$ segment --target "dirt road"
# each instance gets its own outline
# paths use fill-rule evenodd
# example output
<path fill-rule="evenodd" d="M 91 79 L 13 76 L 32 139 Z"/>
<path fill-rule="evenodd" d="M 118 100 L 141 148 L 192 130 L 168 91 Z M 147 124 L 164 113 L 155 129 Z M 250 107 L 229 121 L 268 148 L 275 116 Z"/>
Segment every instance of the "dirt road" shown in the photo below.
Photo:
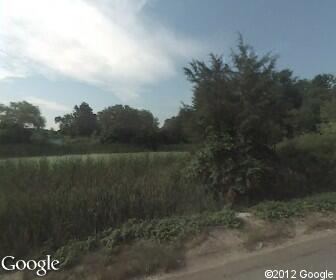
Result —
<path fill-rule="evenodd" d="M 206 269 L 199 271 L 179 274 L 172 276 L 167 276 L 160 279 L 168 280 L 245 280 L 259 280 L 266 279 L 265 274 L 265 270 L 288 270 L 288 278 L 285 271 L 284 277 L 278 274 L 278 279 L 336 279 L 336 233 L 322 235 L 312 239 L 303 241 L 299 243 L 292 244 L 255 254 L 252 254 L 240 260 L 236 260 L 219 266 Z M 309 277 L 308 272 L 325 272 L 327 270 L 333 276 L 328 278 L 322 274 Z M 272 275 L 276 276 L 276 273 Z"/>

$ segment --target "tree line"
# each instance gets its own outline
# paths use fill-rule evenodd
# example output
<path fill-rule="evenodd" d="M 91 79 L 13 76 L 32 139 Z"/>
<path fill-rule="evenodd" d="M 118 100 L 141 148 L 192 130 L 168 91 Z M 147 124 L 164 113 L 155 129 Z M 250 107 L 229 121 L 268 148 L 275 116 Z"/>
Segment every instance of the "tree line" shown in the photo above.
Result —
<path fill-rule="evenodd" d="M 138 144 L 150 146 L 154 146 L 158 140 L 159 128 L 159 123 L 157 118 L 155 118 L 151 112 L 147 110 L 141 110 L 133 108 L 127 105 L 116 105 L 108 107 L 95 114 L 89 104 L 84 102 L 78 106 L 76 105 L 72 113 L 61 116 L 55 118 L 55 122 L 59 124 L 59 129 L 60 133 L 74 137 L 89 137 L 94 135 L 99 138 L 102 143 L 117 143 Z"/>
<path fill-rule="evenodd" d="M 38 107 L 25 101 L 20 102 L 12 102 L 8 105 L 0 104 L 0 143 L 6 144 L 33 143 L 40 138 L 52 137 L 56 134 L 74 138 L 91 138 L 98 139 L 102 144 L 107 143 L 121 143 L 139 145 L 154 148 L 161 143 L 168 144 L 176 144 L 182 142 L 188 142 L 187 138 L 181 136 L 183 132 L 180 128 L 174 127 L 169 119 L 161 128 L 158 120 L 150 111 L 137 109 L 130 106 L 121 104 L 110 106 L 96 113 L 87 102 L 83 102 L 79 105 L 75 105 L 72 112 L 55 118 L 55 123 L 58 124 L 58 131 L 44 129 L 46 122 Z"/>
<path fill-rule="evenodd" d="M 266 152 L 272 151 L 272 147 L 285 138 L 289 138 L 309 132 L 318 132 L 321 126 L 336 119 L 336 77 L 331 74 L 320 74 L 310 79 L 302 79 L 295 77 L 290 69 L 278 70 L 276 66 L 276 58 L 270 55 L 258 57 L 252 48 L 240 38 L 238 42 L 237 50 L 231 54 L 231 63 L 225 63 L 222 57 L 211 54 L 209 62 L 194 60 L 185 69 L 186 78 L 194 85 L 192 101 L 191 105 L 182 104 L 178 114 L 166 120 L 161 128 L 158 119 L 148 110 L 140 110 L 127 105 L 116 105 L 108 107 L 99 112 L 94 113 L 90 105 L 84 102 L 74 107 L 73 112 L 55 118 L 55 122 L 59 125 L 59 134 L 74 138 L 79 137 L 95 137 L 102 143 L 123 143 L 144 145 L 152 148 L 159 144 L 202 143 L 207 139 L 215 137 L 228 137 L 237 145 L 242 142 L 249 143 L 251 149 Z M 11 102 L 8 106 L 0 104 L 0 143 L 17 143 L 30 142 L 45 126 L 45 121 L 38 107 L 24 101 L 22 102 Z"/>

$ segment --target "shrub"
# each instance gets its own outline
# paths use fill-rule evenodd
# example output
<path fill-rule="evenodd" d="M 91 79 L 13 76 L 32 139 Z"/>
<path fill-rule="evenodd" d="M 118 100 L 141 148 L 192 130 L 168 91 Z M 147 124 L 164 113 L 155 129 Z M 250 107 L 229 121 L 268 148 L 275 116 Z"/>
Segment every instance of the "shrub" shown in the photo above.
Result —
<path fill-rule="evenodd" d="M 336 190 L 335 166 L 336 160 L 336 134 L 332 133 L 326 133 L 322 134 L 314 133 L 310 133 L 282 143 L 277 149 L 278 155 L 281 161 L 283 179 L 278 186 L 278 192 L 282 192 L 285 197 L 301 196 L 318 192 L 328 191 L 332 191 Z"/>
<path fill-rule="evenodd" d="M 185 238 L 200 232 L 208 227 L 219 226 L 227 228 L 236 228 L 241 225 L 241 221 L 236 216 L 234 212 L 228 209 L 223 209 L 222 211 L 211 213 L 198 214 L 187 216 L 180 216 L 162 219 L 142 220 L 131 219 L 118 228 L 112 228 L 105 231 L 96 236 L 83 241 L 70 242 L 58 250 L 55 255 L 56 259 L 60 260 L 63 266 L 71 265 L 88 252 L 93 250 L 104 249 L 107 254 L 115 252 L 122 245 L 128 244 L 135 241 L 144 240 L 149 240 L 161 243 L 167 243 L 174 241 L 174 245 Z"/>
<path fill-rule="evenodd" d="M 325 193 L 305 198 L 290 200 L 292 201 L 270 201 L 258 204 L 251 209 L 259 217 L 265 219 L 273 220 L 277 220 L 285 218 L 297 217 L 301 217 L 311 212 L 317 212 L 336 211 L 336 193 L 334 192 L 332 193 Z"/>

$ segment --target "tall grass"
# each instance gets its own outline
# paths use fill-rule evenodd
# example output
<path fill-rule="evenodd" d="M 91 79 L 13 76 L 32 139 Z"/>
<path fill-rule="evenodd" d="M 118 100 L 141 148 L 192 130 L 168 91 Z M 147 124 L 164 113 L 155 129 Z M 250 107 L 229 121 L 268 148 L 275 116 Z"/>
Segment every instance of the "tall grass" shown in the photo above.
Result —
<path fill-rule="evenodd" d="M 86 154 L 119 153 L 128 153 L 158 151 L 192 151 L 195 145 L 188 144 L 166 145 L 158 145 L 155 149 L 143 146 L 119 143 L 103 144 L 85 139 L 81 141 L 77 139 L 77 142 L 74 141 L 69 143 L 68 142 L 60 145 L 49 143 L 40 143 L 18 144 L 0 144 L 0 158 L 30 157 L 51 156 L 72 155 L 76 154 L 81 155 Z"/>
<path fill-rule="evenodd" d="M 279 144 L 277 148 L 277 153 L 281 161 L 283 168 L 282 172 L 276 171 L 284 178 L 275 187 L 274 191 L 266 190 L 270 193 L 274 193 L 281 197 L 289 198 L 298 197 L 321 192 L 332 192 L 336 191 L 336 132 L 326 130 L 320 133 L 307 133 L 290 140 L 285 141 Z"/>
<path fill-rule="evenodd" d="M 200 212 L 215 206 L 214 202 L 206 194 L 200 184 L 185 179 L 184 170 L 190 156 L 186 153 L 144 153 L 113 156 L 44 158 L 37 160 L 0 160 L 0 255 L 12 254 L 16 256 L 23 256 L 32 253 L 34 249 L 44 246 L 55 249 L 73 239 L 79 239 L 94 234 L 111 227 L 117 226 L 131 218 L 145 219 Z"/>
<path fill-rule="evenodd" d="M 125 153 L 140 152 L 149 151 L 149 149 L 144 147 L 125 144 L 111 143 L 113 144 L 106 144 L 92 143 L 83 141 L 78 143 L 68 143 L 60 145 L 53 144 L 49 143 L 41 143 L 19 144 L 0 144 L 0 158 L 27 157 L 41 156 L 64 155 L 80 154 L 103 153 Z"/>

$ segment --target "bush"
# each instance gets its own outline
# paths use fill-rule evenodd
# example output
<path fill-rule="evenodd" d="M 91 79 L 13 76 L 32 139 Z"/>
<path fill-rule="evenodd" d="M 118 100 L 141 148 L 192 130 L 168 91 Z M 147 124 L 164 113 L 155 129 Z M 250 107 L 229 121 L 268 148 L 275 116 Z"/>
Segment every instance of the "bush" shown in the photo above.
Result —
<path fill-rule="evenodd" d="M 325 133 L 321 134 L 315 133 L 310 133 L 282 143 L 278 147 L 277 151 L 282 165 L 282 170 L 278 173 L 282 175 L 281 185 L 277 185 L 278 189 L 277 192 L 281 192 L 284 197 L 290 197 L 306 195 L 318 192 L 331 191 L 336 191 L 336 185 L 335 169 L 336 159 L 336 134 L 332 133 Z"/>
<path fill-rule="evenodd" d="M 301 217 L 311 212 L 317 212 L 336 211 L 336 193 L 334 192 L 332 193 L 325 193 L 305 198 L 297 199 L 285 202 L 276 201 L 272 201 L 266 202 L 259 204 L 252 208 L 252 211 L 259 217 L 264 219 L 273 220 L 277 220 L 285 218 L 297 217 Z"/>
<path fill-rule="evenodd" d="M 219 212 L 198 214 L 189 216 L 183 216 L 160 219 L 146 220 L 138 220 L 134 219 L 130 220 L 118 228 L 112 228 L 105 231 L 96 236 L 83 241 L 71 242 L 59 249 L 55 254 L 55 258 L 61 261 L 63 266 L 71 265 L 77 260 L 88 252 L 99 249 L 104 249 L 105 253 L 109 254 L 117 250 L 120 245 L 128 244 L 135 241 L 144 240 L 150 240 L 155 242 L 164 243 L 174 241 L 175 244 L 187 237 L 196 234 L 209 227 L 216 226 L 221 226 L 227 228 L 237 228 L 241 225 L 241 221 L 237 218 L 234 212 L 228 209 L 224 209 Z"/>

